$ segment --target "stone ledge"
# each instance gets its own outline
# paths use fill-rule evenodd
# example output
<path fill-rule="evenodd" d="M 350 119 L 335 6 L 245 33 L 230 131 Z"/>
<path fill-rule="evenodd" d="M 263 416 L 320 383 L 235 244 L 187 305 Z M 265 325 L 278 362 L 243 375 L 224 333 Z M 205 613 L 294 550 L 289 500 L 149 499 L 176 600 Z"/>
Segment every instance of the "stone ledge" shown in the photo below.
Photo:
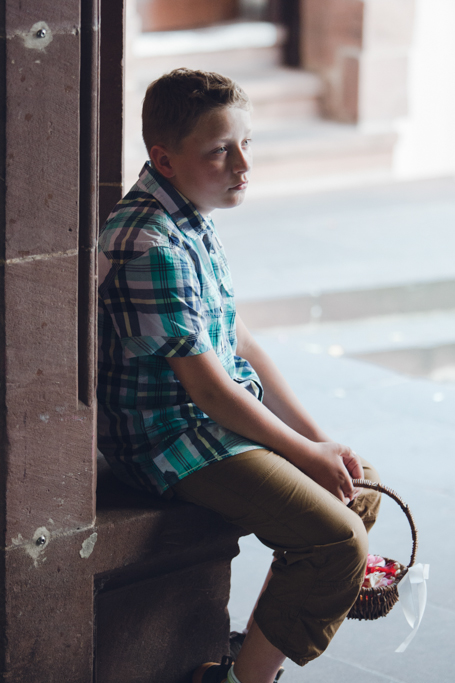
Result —
<path fill-rule="evenodd" d="M 397 312 L 406 313 L 452 309 L 455 291 L 455 280 L 447 280 L 424 283 L 414 283 L 394 286 L 365 289 L 332 291 L 263 300 L 238 301 L 236 308 L 249 328 L 256 330 L 266 328 L 290 325 L 299 325 L 317 322 L 352 320 L 361 318 L 393 314 Z"/>
<path fill-rule="evenodd" d="M 98 457 L 97 513 L 95 531 L 99 534 L 92 559 L 94 576 L 115 585 L 121 582 L 117 575 L 125 571 L 128 566 L 144 564 L 149 574 L 165 573 L 190 564 L 205 561 L 208 556 L 228 557 L 232 559 L 238 552 L 237 541 L 242 531 L 225 521 L 218 514 L 194 505 L 176 500 L 165 500 L 158 496 L 135 490 L 116 479 L 103 457 Z"/>
<path fill-rule="evenodd" d="M 98 477 L 96 531 L 97 541 L 89 559 L 95 587 L 96 639 L 95 667 L 97 680 L 103 683 L 123 683 L 134 678 L 135 683 L 189 683 L 191 671 L 203 661 L 219 661 L 228 648 L 229 620 L 227 609 L 230 586 L 230 565 L 232 558 L 238 554 L 239 529 L 223 520 L 219 515 L 203 508 L 176 500 L 167 500 L 137 491 L 119 482 L 102 457 L 98 459 Z"/>

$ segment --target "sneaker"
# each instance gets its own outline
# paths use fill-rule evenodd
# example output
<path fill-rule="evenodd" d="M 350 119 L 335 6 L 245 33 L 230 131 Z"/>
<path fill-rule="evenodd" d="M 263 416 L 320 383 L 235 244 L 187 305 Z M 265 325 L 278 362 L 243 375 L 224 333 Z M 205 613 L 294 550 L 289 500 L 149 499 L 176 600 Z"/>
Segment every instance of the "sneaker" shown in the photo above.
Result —
<path fill-rule="evenodd" d="M 203 664 L 194 671 L 192 678 L 192 683 L 226 683 L 228 672 L 232 665 L 233 661 L 230 656 L 223 656 L 221 664 L 211 662 Z"/>
<path fill-rule="evenodd" d="M 229 637 L 230 655 L 233 661 L 236 660 L 245 639 L 246 635 L 245 633 L 233 631 L 231 632 Z"/>
<path fill-rule="evenodd" d="M 227 679 L 227 674 L 230 668 L 235 661 L 245 640 L 246 634 L 234 631 L 230 633 L 230 655 L 223 657 L 221 664 L 211 663 L 207 663 L 200 666 L 193 674 L 192 683 L 224 683 Z M 284 667 L 280 667 L 273 682 L 277 683 L 284 671 Z"/>

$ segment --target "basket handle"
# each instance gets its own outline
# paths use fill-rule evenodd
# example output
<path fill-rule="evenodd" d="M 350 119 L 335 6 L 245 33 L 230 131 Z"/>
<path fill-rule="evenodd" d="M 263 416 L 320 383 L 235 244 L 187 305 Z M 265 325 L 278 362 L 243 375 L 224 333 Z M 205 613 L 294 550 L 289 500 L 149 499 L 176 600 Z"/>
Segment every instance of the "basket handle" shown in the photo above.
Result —
<path fill-rule="evenodd" d="M 411 527 L 412 539 L 412 549 L 410 561 L 407 568 L 414 566 L 418 544 L 418 534 L 413 517 L 408 505 L 404 502 L 396 492 L 389 488 L 379 483 L 372 482 L 364 479 L 353 479 L 352 482 L 355 487 L 360 487 L 372 489 L 386 494 L 394 500 L 399 505 L 406 516 Z"/>

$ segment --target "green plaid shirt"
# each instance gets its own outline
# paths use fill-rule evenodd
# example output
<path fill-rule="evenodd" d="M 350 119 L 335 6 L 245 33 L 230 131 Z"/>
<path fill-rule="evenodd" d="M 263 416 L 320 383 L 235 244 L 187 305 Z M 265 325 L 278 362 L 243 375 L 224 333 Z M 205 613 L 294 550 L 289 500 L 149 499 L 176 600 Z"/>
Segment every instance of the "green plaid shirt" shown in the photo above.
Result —
<path fill-rule="evenodd" d="M 235 308 L 231 278 L 224 250 L 211 220 L 207 219 L 147 162 L 133 188 L 115 207 L 102 230 L 99 242 L 99 347 L 98 420 L 99 446 L 116 474 L 129 484 L 163 492 L 180 479 L 215 461 L 261 446 L 218 425 L 196 406 L 171 369 L 166 358 L 196 355 L 213 348 L 229 376 L 262 401 L 262 388 L 258 377 L 248 361 L 236 355 Z"/>

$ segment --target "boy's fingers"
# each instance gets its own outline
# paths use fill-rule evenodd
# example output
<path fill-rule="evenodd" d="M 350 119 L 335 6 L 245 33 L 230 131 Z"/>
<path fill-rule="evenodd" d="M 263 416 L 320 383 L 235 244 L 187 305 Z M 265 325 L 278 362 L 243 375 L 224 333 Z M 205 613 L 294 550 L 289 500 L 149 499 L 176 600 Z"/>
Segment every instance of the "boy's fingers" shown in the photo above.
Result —
<path fill-rule="evenodd" d="M 348 474 L 342 487 L 344 498 L 351 500 L 352 497 L 354 493 L 354 489 L 351 478 Z"/>
<path fill-rule="evenodd" d="M 347 506 L 350 504 L 353 499 L 350 496 L 345 490 L 341 490 L 340 488 L 340 493 L 339 497 L 341 501 L 342 502 Z"/>
<path fill-rule="evenodd" d="M 364 479 L 364 471 L 360 461 L 359 456 L 354 452 L 349 449 L 343 456 L 343 460 L 346 467 L 349 472 L 350 476 L 354 479 Z"/>
<path fill-rule="evenodd" d="M 365 478 L 363 466 L 362 466 L 360 458 L 353 450 L 352 453 L 355 457 L 357 462 L 357 471 L 353 477 L 354 478 L 360 479 L 364 479 Z"/>

